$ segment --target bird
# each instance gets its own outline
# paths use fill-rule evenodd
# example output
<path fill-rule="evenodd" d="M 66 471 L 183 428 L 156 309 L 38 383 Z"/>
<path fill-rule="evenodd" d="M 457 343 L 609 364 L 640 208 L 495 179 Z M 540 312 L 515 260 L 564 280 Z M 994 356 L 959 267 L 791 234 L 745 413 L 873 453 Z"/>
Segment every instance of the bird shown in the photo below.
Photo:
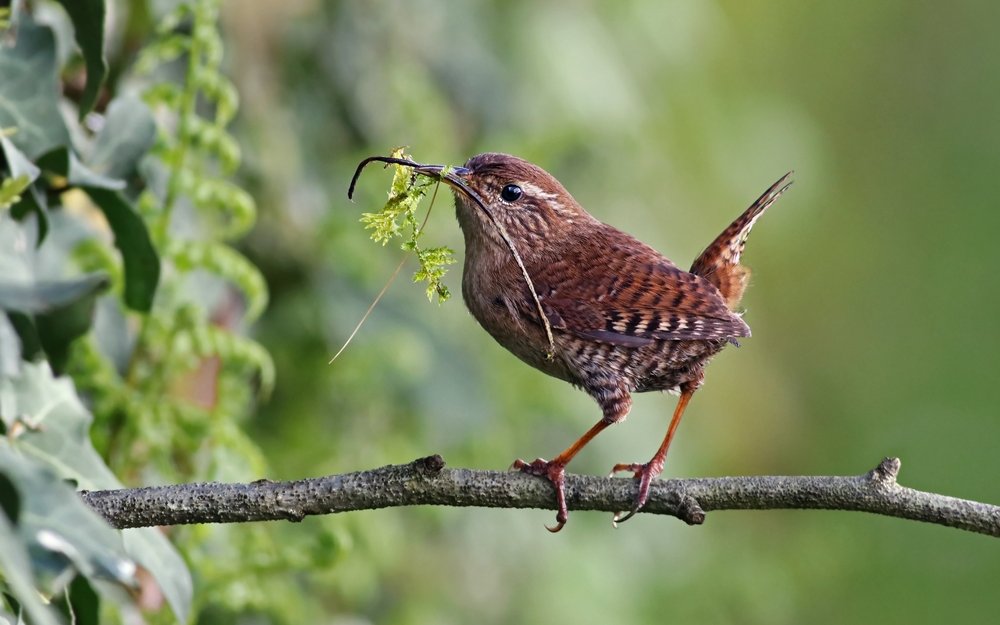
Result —
<path fill-rule="evenodd" d="M 615 464 L 611 473 L 630 472 L 639 486 L 630 511 L 614 515 L 616 525 L 634 516 L 648 500 L 651 483 L 662 472 L 670 444 L 692 396 L 703 385 L 707 363 L 726 346 L 752 334 L 739 309 L 751 272 L 740 263 L 746 240 L 757 220 L 790 185 L 792 171 L 775 182 L 714 240 L 686 271 L 638 239 L 591 216 L 555 177 L 537 165 L 513 155 L 491 152 L 473 156 L 461 167 L 422 164 L 392 157 L 370 157 L 359 164 L 351 189 L 365 164 L 373 160 L 409 165 L 418 174 L 435 177 L 450 185 L 455 198 L 456 216 L 466 242 L 461 291 L 469 312 L 494 340 L 528 365 L 586 391 L 600 407 L 601 417 L 583 435 L 552 459 L 515 460 L 511 468 L 548 480 L 555 489 L 557 513 L 552 532 L 559 532 L 569 520 L 564 480 L 567 466 L 584 446 L 607 427 L 624 421 L 632 405 L 632 393 L 667 391 L 680 395 L 662 443 L 648 462 Z"/>

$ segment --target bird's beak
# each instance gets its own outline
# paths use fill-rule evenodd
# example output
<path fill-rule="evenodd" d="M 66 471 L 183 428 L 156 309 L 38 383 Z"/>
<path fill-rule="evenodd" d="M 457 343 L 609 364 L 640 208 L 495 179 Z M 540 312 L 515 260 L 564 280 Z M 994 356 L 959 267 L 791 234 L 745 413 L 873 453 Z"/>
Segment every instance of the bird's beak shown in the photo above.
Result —
<path fill-rule="evenodd" d="M 453 173 L 459 176 L 464 177 L 471 173 L 471 169 L 464 167 L 448 167 L 441 165 L 415 165 L 414 170 L 418 173 L 430 176 L 441 176 L 445 169 L 448 169 L 449 173 Z"/>
<path fill-rule="evenodd" d="M 471 173 L 471 169 L 464 167 L 448 167 L 441 165 L 419 165 L 414 167 L 414 171 L 419 174 L 431 177 L 439 178 L 454 185 L 460 180 L 464 183 L 464 179 Z"/>
<path fill-rule="evenodd" d="M 448 167 L 441 165 L 416 165 L 413 168 L 416 173 L 438 179 L 444 182 L 457 191 L 468 197 L 483 210 L 489 214 L 489 211 L 482 200 L 475 191 L 468 184 L 468 177 L 473 171 L 466 167 Z"/>
<path fill-rule="evenodd" d="M 449 167 L 442 165 L 422 164 L 406 159 L 392 157 L 372 156 L 361 161 L 357 167 L 348 189 L 348 198 L 352 199 L 356 183 L 366 165 L 372 162 L 381 162 L 387 164 L 394 164 L 406 166 L 412 168 L 415 173 L 442 180 L 450 185 L 468 194 L 473 195 L 463 180 L 472 173 L 471 169 L 464 167 Z"/>
<path fill-rule="evenodd" d="M 467 183 L 468 176 L 472 173 L 471 169 L 464 167 L 449 167 L 442 165 L 421 164 L 410 160 L 393 157 L 372 156 L 365 159 L 360 162 L 351 181 L 348 191 L 348 199 L 352 198 L 357 181 L 364 167 L 372 162 L 380 162 L 388 164 L 396 164 L 411 167 L 415 173 L 438 179 L 443 181 L 472 200 L 477 206 L 493 219 L 493 215 L 479 196 Z"/>

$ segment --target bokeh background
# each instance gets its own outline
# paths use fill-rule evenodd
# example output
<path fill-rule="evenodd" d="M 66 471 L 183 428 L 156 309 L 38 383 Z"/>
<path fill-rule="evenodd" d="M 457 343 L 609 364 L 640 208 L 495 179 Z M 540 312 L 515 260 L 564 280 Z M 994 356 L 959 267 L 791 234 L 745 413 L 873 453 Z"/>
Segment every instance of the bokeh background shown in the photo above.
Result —
<path fill-rule="evenodd" d="M 419 161 L 458 164 L 482 150 L 516 153 L 549 169 L 596 217 L 637 235 L 684 266 L 759 193 L 790 168 L 796 184 L 758 224 L 744 257 L 755 273 L 744 305 L 755 336 L 716 358 L 679 431 L 665 471 L 672 476 L 863 473 L 888 454 L 902 457 L 904 485 L 1000 503 L 997 232 L 1000 227 L 999 8 L 991 2 L 792 3 L 693 0 L 441 2 L 260 0 L 224 5 L 227 66 L 242 95 L 242 111 L 234 129 L 244 149 L 243 185 L 257 197 L 262 217 L 243 249 L 266 273 L 273 301 L 256 334 L 277 359 L 278 389 L 251 424 L 277 479 L 362 469 L 441 452 L 451 465 L 502 470 L 516 457 L 553 456 L 600 414 L 588 396 L 521 364 L 483 333 L 457 297 L 442 306 L 427 303 L 422 288 L 399 279 L 343 357 L 326 366 L 403 254 L 369 242 L 357 217 L 382 205 L 389 175 L 373 168 L 363 177 L 355 204 L 346 199 L 347 184 L 359 159 L 405 144 Z M 1000 607 L 1000 543 L 945 528 L 851 512 L 713 512 L 701 528 L 645 515 L 614 531 L 607 514 L 575 513 L 561 535 L 548 535 L 549 510 L 396 509 L 312 519 L 280 531 L 295 545 L 324 540 L 331 559 L 322 568 L 283 575 L 274 592 L 298 591 L 300 622 L 367 623 L 699 622 L 704 623 L 983 622 Z M 638 397 L 628 422 L 603 434 L 571 465 L 574 471 L 603 475 L 615 462 L 646 460 L 661 437 L 675 399 L 651 393 Z M 431 217 L 425 240 L 463 250 L 450 197 L 442 196 Z M 459 294 L 460 264 L 446 278 Z"/>

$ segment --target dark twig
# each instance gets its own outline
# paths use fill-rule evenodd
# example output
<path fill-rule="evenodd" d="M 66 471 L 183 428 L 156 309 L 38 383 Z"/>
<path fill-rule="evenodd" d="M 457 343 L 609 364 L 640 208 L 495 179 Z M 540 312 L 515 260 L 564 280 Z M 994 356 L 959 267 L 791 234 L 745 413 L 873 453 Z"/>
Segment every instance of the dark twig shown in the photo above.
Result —
<path fill-rule="evenodd" d="M 553 509 L 554 499 L 550 483 L 518 472 L 479 471 L 466 469 L 445 469 L 441 456 L 429 456 L 404 465 L 394 465 L 359 472 L 288 482 L 259 481 L 247 484 L 210 483 L 102 491 L 82 492 L 85 501 L 117 528 L 200 523 L 227 523 L 270 520 L 299 521 L 310 515 L 412 505 L 433 505 Z M 902 487 L 895 481 L 901 464 L 897 458 L 885 458 L 876 468 L 861 476 L 773 476 L 672 479 L 655 481 L 643 512 L 676 516 L 691 525 L 703 523 L 707 511 L 743 509 L 825 509 L 860 511 L 927 522 L 1000 537 L 1000 507 Z M 566 475 L 566 491 L 570 509 L 615 512 L 629 507 L 634 500 L 636 484 L 629 479 Z"/>

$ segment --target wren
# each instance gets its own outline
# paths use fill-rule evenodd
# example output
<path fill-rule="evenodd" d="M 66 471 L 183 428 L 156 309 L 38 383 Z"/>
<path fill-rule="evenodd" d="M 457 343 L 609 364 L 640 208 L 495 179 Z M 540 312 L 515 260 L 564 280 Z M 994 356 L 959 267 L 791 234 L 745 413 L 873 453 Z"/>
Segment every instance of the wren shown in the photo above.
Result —
<path fill-rule="evenodd" d="M 411 165 L 416 173 L 440 178 L 452 187 L 466 249 L 462 282 L 463 299 L 473 316 L 496 341 L 527 364 L 586 391 L 599 404 L 603 416 L 575 442 L 551 460 L 515 461 L 513 467 L 550 481 L 555 488 L 558 512 L 553 532 L 561 530 L 568 518 L 564 481 L 566 466 L 588 442 L 608 426 L 623 421 L 630 411 L 632 393 L 658 391 L 679 392 L 679 399 L 662 443 L 648 462 L 616 464 L 611 472 L 632 472 L 639 486 L 631 511 L 615 517 L 616 524 L 631 517 L 646 504 L 652 480 L 662 472 L 667 451 L 690 398 L 703 385 L 705 365 L 725 346 L 751 334 L 738 309 L 751 272 L 739 263 L 746 240 L 757 219 L 790 185 L 790 171 L 767 190 L 702 252 L 686 272 L 648 245 L 590 215 L 552 175 L 532 163 L 508 154 L 484 153 L 469 159 L 463 167 L 453 168 L 382 157 L 367 158 L 358 169 L 373 160 Z"/>

